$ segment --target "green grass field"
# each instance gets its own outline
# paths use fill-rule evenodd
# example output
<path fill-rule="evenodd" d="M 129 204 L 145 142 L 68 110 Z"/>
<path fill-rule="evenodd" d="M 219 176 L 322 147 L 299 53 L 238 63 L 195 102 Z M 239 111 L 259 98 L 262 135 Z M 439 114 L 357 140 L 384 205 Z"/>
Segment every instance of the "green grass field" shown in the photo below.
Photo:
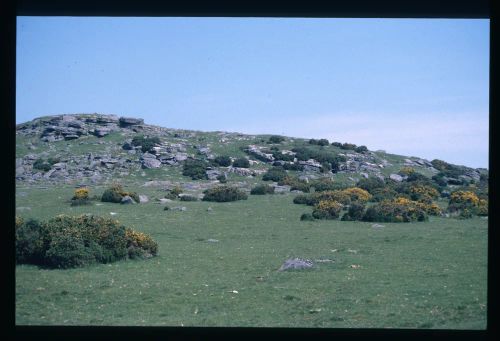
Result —
<path fill-rule="evenodd" d="M 486 329 L 487 275 L 487 219 L 458 220 L 432 217 L 425 223 L 384 223 L 384 228 L 372 228 L 372 223 L 332 221 L 301 222 L 300 214 L 311 211 L 310 207 L 292 204 L 293 195 L 250 196 L 248 200 L 230 203 L 174 202 L 168 206 L 186 206 L 188 211 L 164 211 L 163 206 L 154 202 L 131 206 L 95 202 L 92 206 L 70 207 L 68 200 L 73 194 L 72 187 L 43 189 L 19 187 L 16 192 L 16 213 L 26 218 L 45 219 L 61 213 L 71 214 L 92 213 L 115 218 L 125 225 L 149 234 L 159 243 L 159 256 L 148 260 L 132 260 L 67 270 L 49 270 L 27 265 L 17 265 L 16 270 L 16 325 L 223 326 L 266 327 L 393 328 L 433 328 Z M 329 261 L 317 262 L 316 269 L 278 273 L 278 268 L 289 256 Z M 147 188 L 136 188 L 140 194 L 146 194 L 151 198 L 164 196 L 164 192 Z M 103 189 L 91 189 L 98 195 Z"/>

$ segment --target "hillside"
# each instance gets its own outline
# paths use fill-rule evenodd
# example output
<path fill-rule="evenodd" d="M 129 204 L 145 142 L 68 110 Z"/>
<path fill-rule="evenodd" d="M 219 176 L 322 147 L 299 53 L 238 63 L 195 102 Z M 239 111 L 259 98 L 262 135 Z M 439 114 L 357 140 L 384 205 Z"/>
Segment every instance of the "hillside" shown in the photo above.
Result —
<path fill-rule="evenodd" d="M 299 178 L 306 181 L 317 178 L 328 177 L 340 183 L 353 186 L 360 178 L 376 177 L 401 182 L 406 176 L 397 173 L 404 167 L 409 167 L 429 178 L 444 170 L 443 165 L 448 165 L 455 171 L 450 174 L 439 174 L 449 186 L 460 185 L 479 181 L 482 174 L 487 174 L 486 170 L 450 165 L 436 160 L 431 162 L 420 158 L 389 154 L 384 151 L 363 150 L 349 143 L 342 144 L 324 140 L 311 140 L 289 137 L 280 138 L 271 143 L 269 135 L 251 135 L 223 132 L 206 132 L 172 129 L 145 124 L 143 119 L 94 114 L 76 114 L 41 117 L 16 126 L 16 182 L 26 184 L 66 184 L 70 185 L 99 184 L 121 181 L 138 185 L 144 184 L 166 186 L 175 183 L 181 183 L 194 190 L 201 190 L 219 182 L 221 175 L 236 186 L 247 188 L 260 181 L 261 175 L 274 165 L 282 165 Z M 184 162 L 195 159 L 207 161 L 206 176 L 197 181 L 182 175 Z M 224 167 L 212 162 L 218 156 L 229 156 L 233 162 L 236 158 L 247 158 L 250 164 L 248 168 L 230 166 Z M 139 143 L 142 136 L 159 138 L 146 149 Z M 278 191 L 290 190 L 285 186 L 278 186 Z"/>

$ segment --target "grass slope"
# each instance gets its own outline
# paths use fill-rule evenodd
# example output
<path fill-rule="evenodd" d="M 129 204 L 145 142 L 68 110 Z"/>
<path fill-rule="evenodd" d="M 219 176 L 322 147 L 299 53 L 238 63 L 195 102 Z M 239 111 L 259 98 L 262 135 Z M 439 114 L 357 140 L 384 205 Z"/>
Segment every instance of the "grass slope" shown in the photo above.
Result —
<path fill-rule="evenodd" d="M 486 328 L 487 220 L 479 218 L 460 220 L 431 217 L 429 223 L 387 224 L 381 229 L 372 228 L 370 223 L 331 221 L 300 222 L 299 217 L 308 208 L 292 204 L 293 195 L 250 196 L 248 200 L 230 203 L 176 202 L 168 206 L 187 206 L 186 212 L 163 211 L 163 206 L 152 202 L 134 206 L 105 203 L 90 206 L 70 207 L 67 201 L 72 195 L 73 187 L 44 189 L 18 187 L 16 194 L 17 213 L 26 218 L 33 217 L 44 219 L 60 213 L 94 213 L 109 217 L 111 212 L 117 213 L 114 217 L 127 226 L 150 234 L 159 244 L 159 256 L 148 260 L 128 261 L 68 270 L 48 270 L 26 265 L 16 266 L 16 325 L 108 325 L 201 326 L 407 328 L 439 328 L 482 329 Z M 317 268 L 307 271 L 283 272 L 276 271 L 287 257 L 301 257 L 334 261 L 318 263 Z M 160 197 L 160 191 L 144 188 L 139 192 Z"/>

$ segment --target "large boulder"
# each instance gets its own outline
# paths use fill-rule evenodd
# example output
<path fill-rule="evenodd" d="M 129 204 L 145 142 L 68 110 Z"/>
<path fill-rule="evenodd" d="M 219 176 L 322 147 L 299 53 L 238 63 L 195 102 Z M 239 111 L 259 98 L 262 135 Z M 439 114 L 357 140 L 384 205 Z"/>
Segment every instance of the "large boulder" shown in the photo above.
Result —
<path fill-rule="evenodd" d="M 136 204 L 136 202 L 131 197 L 127 195 L 128 196 L 124 196 L 121 200 L 121 204 Z"/>
<path fill-rule="evenodd" d="M 119 120 L 119 125 L 122 127 L 131 127 L 136 125 L 140 125 L 144 124 L 144 119 L 125 117 L 120 117 Z"/>
<path fill-rule="evenodd" d="M 390 179 L 394 181 L 399 182 L 403 181 L 403 177 L 397 174 L 390 174 Z"/>
<path fill-rule="evenodd" d="M 146 152 L 140 157 L 141 163 L 143 164 L 143 168 L 156 168 L 160 167 L 161 163 L 161 161 L 157 159 L 157 157 L 153 154 Z"/>
<path fill-rule="evenodd" d="M 94 129 L 94 135 L 100 138 L 110 134 L 111 130 L 109 128 L 103 127 L 99 127 Z"/>

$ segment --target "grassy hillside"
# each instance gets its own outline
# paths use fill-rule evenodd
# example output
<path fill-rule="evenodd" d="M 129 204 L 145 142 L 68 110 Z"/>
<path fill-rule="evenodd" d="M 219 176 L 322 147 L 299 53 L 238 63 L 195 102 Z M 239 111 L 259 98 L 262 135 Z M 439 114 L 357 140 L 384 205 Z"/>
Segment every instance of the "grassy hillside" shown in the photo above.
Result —
<path fill-rule="evenodd" d="M 302 206 L 291 204 L 291 195 L 251 196 L 248 200 L 230 203 L 184 202 L 185 212 L 163 211 L 162 206 L 151 202 L 134 207 L 105 203 L 98 206 L 72 207 L 64 203 L 73 190 L 67 189 L 24 189 L 17 192 L 16 207 L 32 207 L 22 215 L 42 218 L 61 213 L 93 213 L 109 217 L 112 211 L 120 222 L 151 235 L 159 244 L 160 256 L 147 260 L 127 261 L 67 270 L 49 270 L 27 265 L 16 266 L 16 324 L 99 325 L 237 326 L 441 328 L 480 329 L 486 326 L 487 220 L 480 218 L 459 221 L 432 217 L 428 222 L 407 224 L 387 223 L 381 228 L 373 228 L 371 223 L 331 221 L 300 222 L 297 217 L 305 210 Z M 316 268 L 307 271 L 277 272 L 280 266 L 287 257 L 304 257 L 320 261 Z"/>

